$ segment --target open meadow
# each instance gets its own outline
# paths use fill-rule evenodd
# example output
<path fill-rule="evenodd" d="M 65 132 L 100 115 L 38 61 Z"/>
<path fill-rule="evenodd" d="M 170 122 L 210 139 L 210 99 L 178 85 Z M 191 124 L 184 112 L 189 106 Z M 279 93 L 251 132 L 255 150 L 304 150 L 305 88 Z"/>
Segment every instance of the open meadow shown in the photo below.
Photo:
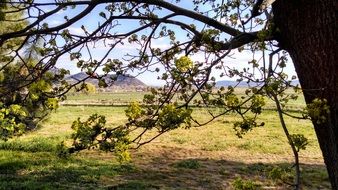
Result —
<path fill-rule="evenodd" d="M 70 124 L 80 116 L 84 121 L 90 114 L 97 113 L 106 116 L 108 126 L 114 126 L 122 124 L 127 120 L 124 114 L 125 106 L 69 106 L 63 105 L 35 130 L 17 138 L 12 139 L 6 142 L 0 142 L 0 189 L 143 189 L 293 189 L 286 184 L 292 182 L 293 172 L 292 168 L 293 160 L 292 152 L 280 125 L 277 113 L 272 110 L 265 110 L 258 120 L 265 122 L 265 126 L 256 128 L 240 139 L 235 135 L 233 124 L 237 119 L 236 114 L 229 114 L 206 126 L 197 128 L 173 130 L 138 149 L 131 151 L 132 159 L 129 163 L 119 164 L 111 153 L 100 152 L 95 150 L 88 150 L 73 155 L 67 159 L 57 157 L 56 153 L 57 145 L 62 141 L 68 142 L 72 132 Z M 286 117 L 286 123 L 291 133 L 301 133 L 310 141 L 305 150 L 300 150 L 300 157 L 303 189 L 330 189 L 327 174 L 311 122 Z M 72 104 L 103 103 L 111 101 L 115 102 L 127 102 L 140 99 L 144 93 L 139 91 L 134 93 L 102 94 L 70 96 L 65 103 Z M 202 110 L 194 109 L 194 115 L 200 118 L 206 117 Z M 302 107 L 302 101 L 293 103 L 296 108 Z M 283 180 L 275 180 L 277 174 Z"/>

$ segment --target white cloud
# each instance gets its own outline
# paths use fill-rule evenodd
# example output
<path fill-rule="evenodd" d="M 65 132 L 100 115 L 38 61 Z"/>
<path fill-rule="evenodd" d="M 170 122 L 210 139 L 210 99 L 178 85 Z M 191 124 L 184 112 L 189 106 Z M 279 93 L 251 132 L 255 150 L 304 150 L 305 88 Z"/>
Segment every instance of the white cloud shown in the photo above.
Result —
<path fill-rule="evenodd" d="M 48 22 L 50 25 L 58 25 L 62 24 L 62 21 L 58 20 L 52 20 Z"/>
<path fill-rule="evenodd" d="M 78 35 L 83 35 L 86 33 L 83 31 L 84 30 L 79 27 L 68 27 L 68 29 L 71 34 Z"/>

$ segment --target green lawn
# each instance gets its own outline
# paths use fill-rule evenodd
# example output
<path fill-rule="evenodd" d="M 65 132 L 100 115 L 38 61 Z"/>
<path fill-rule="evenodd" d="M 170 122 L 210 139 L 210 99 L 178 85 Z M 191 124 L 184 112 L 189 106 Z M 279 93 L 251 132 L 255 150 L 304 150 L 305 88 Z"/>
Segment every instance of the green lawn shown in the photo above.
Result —
<path fill-rule="evenodd" d="M 145 93 L 141 92 L 120 93 L 78 94 L 69 96 L 64 104 L 78 104 L 82 106 L 62 106 L 41 124 L 41 128 L 6 142 L 0 142 L 0 180 L 4 189 L 18 188 L 41 189 L 95 189 L 99 188 L 108 189 L 227 189 L 236 187 L 236 184 L 246 184 L 256 188 L 290 188 L 285 183 L 271 179 L 271 172 L 276 170 L 284 171 L 286 181 L 292 181 L 292 174 L 289 169 L 292 164 L 292 153 L 281 128 L 276 112 L 265 110 L 258 120 L 266 123 L 264 127 L 257 128 L 250 132 L 241 139 L 236 136 L 232 126 L 234 122 L 238 120 L 238 116 L 234 114 L 227 115 L 206 126 L 187 129 L 179 129 L 168 133 L 158 138 L 137 150 L 132 152 L 133 159 L 130 163 L 122 165 L 116 162 L 114 155 L 93 150 L 76 154 L 67 159 L 58 158 L 55 153 L 57 146 L 61 141 L 70 142 L 71 128 L 71 123 L 79 117 L 84 120 L 91 114 L 98 113 L 106 116 L 108 126 L 114 126 L 122 124 L 127 120 L 123 113 L 126 107 L 98 106 L 84 106 L 88 104 L 123 104 L 134 101 L 141 101 Z M 302 133 L 309 139 L 309 145 L 300 154 L 303 173 L 303 184 L 306 189 L 329 188 L 328 179 L 313 129 L 309 121 L 286 118 L 287 125 L 291 133 Z M 209 118 L 206 110 L 194 109 L 193 115 L 201 121 L 205 121 Z M 301 109 L 304 105 L 304 99 L 289 102 L 290 109 Z M 274 106 L 272 101 L 267 100 L 267 107 L 270 108 Z M 236 93 L 240 96 L 244 94 L 244 89 L 239 89 Z M 156 132 L 150 132 L 145 138 L 153 136 Z"/>
<path fill-rule="evenodd" d="M 271 180 L 271 172 L 277 170 L 284 171 L 285 179 L 290 182 L 292 178 L 289 168 L 292 164 L 292 153 L 280 126 L 277 115 L 274 111 L 265 111 L 259 119 L 267 124 L 263 127 L 257 128 L 250 132 L 241 139 L 237 138 L 232 127 L 233 122 L 237 120 L 236 115 L 230 114 L 204 127 L 176 130 L 162 136 L 132 153 L 133 160 L 127 164 L 121 165 L 117 163 L 113 155 L 92 150 L 79 153 L 72 156 L 68 159 L 61 159 L 56 156 L 55 152 L 57 144 L 70 138 L 72 121 L 79 117 L 84 119 L 92 113 L 99 113 L 107 117 L 108 125 L 112 126 L 122 124 L 125 120 L 124 107 L 62 106 L 43 123 L 41 128 L 9 141 L 0 143 L 0 189 L 231 189 L 240 183 L 252 185 L 257 188 L 271 188 L 290 189 L 287 185 L 280 181 Z M 309 140 L 309 144 L 306 149 L 300 153 L 304 189 L 329 189 L 328 179 L 313 129 L 309 121 L 287 118 L 286 121 L 291 133 L 303 133 Z M 194 115 L 201 119 L 206 119 L 206 113 L 200 110 L 194 110 Z"/>

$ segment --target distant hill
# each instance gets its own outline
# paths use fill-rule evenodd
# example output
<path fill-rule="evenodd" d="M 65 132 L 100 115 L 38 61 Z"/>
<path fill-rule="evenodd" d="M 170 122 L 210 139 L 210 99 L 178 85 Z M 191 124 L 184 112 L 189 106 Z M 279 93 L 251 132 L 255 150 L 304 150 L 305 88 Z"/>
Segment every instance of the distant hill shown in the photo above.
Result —
<path fill-rule="evenodd" d="M 248 83 L 244 81 L 239 82 L 237 81 L 224 80 L 220 81 L 217 81 L 216 83 L 216 87 L 222 87 L 235 86 L 237 85 L 239 87 L 248 87 L 249 85 Z M 295 80 L 290 83 L 293 85 L 299 85 L 299 81 L 297 80 Z M 249 83 L 252 85 L 255 83 Z"/>
<path fill-rule="evenodd" d="M 112 89 L 123 88 L 121 89 L 145 88 L 147 87 L 143 82 L 136 78 L 128 75 L 118 75 L 116 80 L 114 81 L 111 79 L 116 77 L 116 75 L 108 75 L 104 77 L 103 78 L 109 86 L 104 91 L 108 91 Z M 83 72 L 81 72 L 76 74 L 67 76 L 65 78 L 68 82 L 73 83 L 80 81 L 90 76 Z M 85 80 L 87 81 L 85 82 L 90 83 L 98 87 L 98 83 L 99 83 L 98 79 L 94 78 L 89 78 Z"/>
<path fill-rule="evenodd" d="M 235 86 L 237 85 L 239 87 L 248 87 L 248 83 L 244 82 L 245 81 L 240 82 L 236 81 L 224 80 L 220 81 L 217 81 L 216 83 L 216 87 L 222 87 Z"/>

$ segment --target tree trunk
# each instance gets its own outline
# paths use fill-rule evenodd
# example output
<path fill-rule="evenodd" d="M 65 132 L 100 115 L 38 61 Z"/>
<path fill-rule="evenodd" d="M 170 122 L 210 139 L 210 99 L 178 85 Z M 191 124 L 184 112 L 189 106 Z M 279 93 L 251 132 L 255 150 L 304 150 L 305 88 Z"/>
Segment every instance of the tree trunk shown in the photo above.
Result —
<path fill-rule="evenodd" d="M 326 99 L 330 108 L 330 113 L 326 114 L 326 119 L 323 123 L 318 123 L 312 119 L 315 131 L 321 148 L 331 184 L 333 189 L 338 189 L 338 69 L 337 26 L 337 15 L 336 0 L 276 0 L 273 5 L 274 20 L 279 34 L 277 39 L 281 47 L 289 52 L 292 59 L 302 87 L 305 100 L 307 104 L 311 103 L 315 98 Z"/>

